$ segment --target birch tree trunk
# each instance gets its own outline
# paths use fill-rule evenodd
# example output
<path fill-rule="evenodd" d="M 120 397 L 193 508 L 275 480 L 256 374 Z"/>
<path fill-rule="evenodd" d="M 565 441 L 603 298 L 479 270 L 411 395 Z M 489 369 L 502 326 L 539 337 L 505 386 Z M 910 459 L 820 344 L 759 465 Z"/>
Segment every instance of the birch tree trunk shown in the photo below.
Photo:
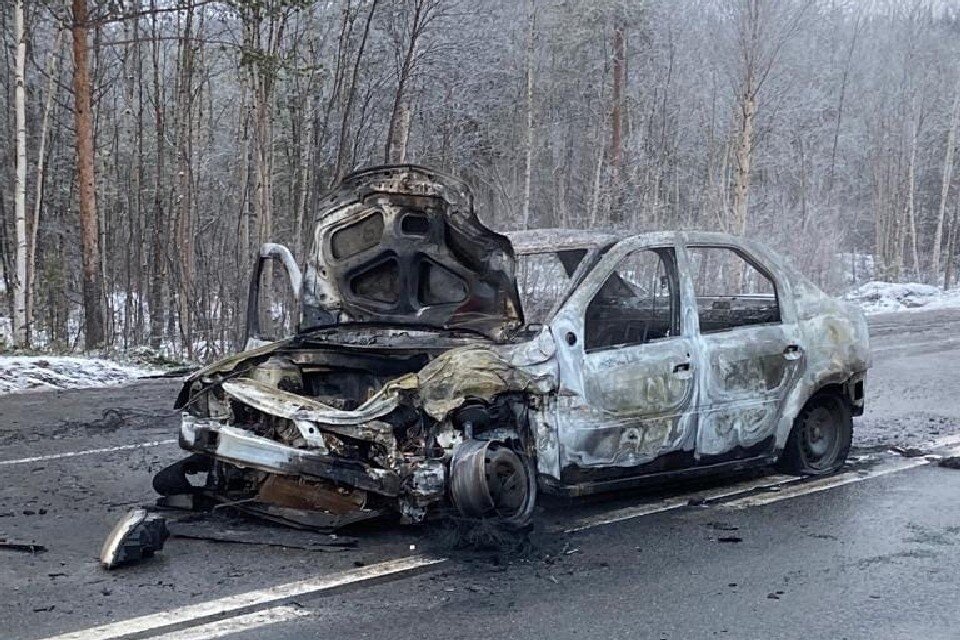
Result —
<path fill-rule="evenodd" d="M 48 80 L 46 88 L 45 101 L 41 125 L 37 158 L 35 197 L 33 213 L 29 230 L 27 253 L 26 321 L 27 341 L 29 343 L 34 320 L 34 314 L 35 292 L 34 287 L 36 268 L 35 260 L 38 232 L 42 208 L 45 179 L 46 144 L 54 96 L 55 76 L 59 61 L 61 40 L 63 31 L 58 27 L 55 43 L 53 47 L 54 54 L 48 58 L 46 70 Z"/>
<path fill-rule="evenodd" d="M 413 0 L 413 9 L 409 40 L 405 49 L 399 71 L 398 82 L 388 127 L 384 152 L 385 162 L 390 163 L 403 162 L 397 157 L 402 157 L 394 146 L 407 136 L 396 130 L 404 125 L 403 118 L 407 118 L 406 126 L 409 130 L 409 114 L 404 115 L 405 108 L 409 113 L 409 106 L 406 96 L 406 89 L 414 69 L 420 37 L 425 26 L 425 22 L 429 16 L 429 8 L 426 0 Z"/>
<path fill-rule="evenodd" d="M 940 278 L 940 268 L 941 248 L 945 217 L 946 204 L 952 176 L 954 157 L 956 132 L 960 115 L 960 76 L 955 87 L 951 118 L 948 133 L 943 165 L 941 190 L 939 203 L 937 223 L 931 251 L 931 282 L 938 283 Z"/>
<path fill-rule="evenodd" d="M 622 208 L 623 199 L 621 191 L 622 181 L 623 139 L 623 102 L 625 71 L 625 59 L 624 26 L 619 20 L 614 28 L 613 41 L 613 60 L 612 69 L 613 75 L 612 90 L 610 162 L 612 174 L 611 201 L 612 199 L 611 218 L 621 223 L 624 218 Z M 659 184 L 654 184 L 654 198 L 659 192 Z"/>
<path fill-rule="evenodd" d="M 194 47 L 192 40 L 193 24 L 193 4 L 187 6 L 185 23 L 181 40 L 180 63 L 177 92 L 177 172 L 175 233 L 178 247 L 178 273 L 177 308 L 180 333 L 188 359 L 193 359 L 193 319 L 192 315 L 193 275 L 192 189 L 193 121 L 193 93 Z"/>
<path fill-rule="evenodd" d="M 16 152 L 15 202 L 16 264 L 13 294 L 14 298 L 14 307 L 13 322 L 15 347 L 25 348 L 29 346 L 28 338 L 27 289 L 28 240 L 26 222 L 26 135 L 25 90 L 26 36 L 24 21 L 24 0 L 17 0 L 14 9 L 16 49 L 15 84 Z"/>
<path fill-rule="evenodd" d="M 348 143 L 349 137 L 349 127 L 355 101 L 360 71 L 373 20 L 377 6 L 379 0 L 373 0 L 370 6 L 359 45 L 357 55 L 352 71 L 349 88 L 347 89 L 345 103 L 342 109 L 341 122 L 337 159 L 330 186 L 334 186 L 353 165 L 352 146 Z"/>
<path fill-rule="evenodd" d="M 390 142 L 390 163 L 395 164 L 400 164 L 406 162 L 407 158 L 407 148 L 412 114 L 411 109 L 408 103 L 404 101 L 398 107 L 396 122 L 392 128 L 392 139 Z"/>
<path fill-rule="evenodd" d="M 534 59 L 535 21 L 536 11 L 535 0 L 529 0 L 526 57 L 526 133 L 524 183 L 524 191 L 521 220 L 523 229 L 528 229 L 530 220 L 530 208 L 532 192 L 532 174 L 534 131 L 534 112 L 533 108 L 534 88 Z"/>
<path fill-rule="evenodd" d="M 911 144 L 907 172 L 906 215 L 906 223 L 909 227 L 914 271 L 914 275 L 919 277 L 919 262 L 916 233 L 915 191 L 916 187 L 916 157 L 920 124 L 915 119 L 912 129 Z"/>
<path fill-rule="evenodd" d="M 955 260 L 954 255 L 958 231 L 960 224 L 960 202 L 953 208 L 955 209 L 953 213 L 947 234 L 947 238 L 944 263 L 944 290 L 948 290 L 952 284 Z"/>

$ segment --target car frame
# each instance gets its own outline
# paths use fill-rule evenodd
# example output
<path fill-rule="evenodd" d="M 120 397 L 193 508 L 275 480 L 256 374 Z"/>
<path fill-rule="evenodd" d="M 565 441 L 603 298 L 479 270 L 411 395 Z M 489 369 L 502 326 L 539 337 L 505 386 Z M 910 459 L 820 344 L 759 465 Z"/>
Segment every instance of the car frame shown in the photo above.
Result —
<path fill-rule="evenodd" d="M 181 493 L 242 505 L 247 511 L 300 526 L 331 527 L 392 513 L 412 523 L 437 514 L 492 519 L 509 527 L 529 524 L 538 492 L 575 496 L 683 477 L 777 463 L 791 472 L 815 474 L 834 472 L 843 464 L 852 440 L 852 417 L 863 412 L 865 374 L 871 362 L 865 320 L 858 309 L 819 290 L 784 259 L 757 243 L 722 233 L 686 231 L 629 234 L 596 231 L 540 230 L 498 235 L 479 224 L 464 183 L 418 166 L 379 167 L 353 176 L 319 217 L 314 246 L 303 275 L 289 250 L 277 244 L 264 244 L 250 285 L 250 349 L 203 369 L 187 380 L 176 405 L 184 411 L 179 444 L 195 455 L 158 473 L 153 484 L 165 496 Z M 369 225 L 371 201 L 381 217 L 375 232 L 383 237 L 357 249 L 367 264 L 382 265 L 378 241 L 394 256 L 399 252 L 453 273 L 466 301 L 484 313 L 466 313 L 467 303 L 404 308 L 406 290 L 392 299 L 378 298 L 370 309 L 344 279 L 364 272 L 346 261 L 340 272 L 330 238 L 344 229 Z M 297 305 L 323 304 L 309 313 L 330 323 L 277 342 L 264 342 L 257 319 L 261 274 L 272 259 L 287 271 Z M 766 282 L 768 293 L 710 299 L 710 331 L 702 330 L 692 254 L 706 250 L 726 252 L 744 264 L 720 270 L 724 283 Z M 515 266 L 545 256 L 555 256 L 569 279 L 538 323 L 523 322 Z M 363 367 L 378 380 L 354 406 L 336 406 L 300 390 L 311 370 L 346 381 Z M 590 304 L 616 275 L 615 290 L 637 301 L 650 290 L 650 318 L 632 323 L 611 310 L 591 311 Z M 618 269 L 628 258 L 653 256 L 656 270 L 645 289 L 628 284 Z M 397 276 L 388 286 L 424 287 L 401 258 L 390 258 Z M 410 211 L 423 218 L 415 234 L 404 231 Z M 184 477 L 206 471 L 206 483 L 198 489 Z M 602 299 L 630 311 L 615 295 Z M 455 278 L 447 275 L 429 281 L 448 285 Z M 749 324 L 724 328 L 730 317 Z M 589 321 L 607 333 L 588 332 Z M 377 367 L 397 368 L 385 377 Z"/>
<path fill-rule="evenodd" d="M 834 397 L 843 406 L 836 411 L 843 423 L 863 412 L 865 375 L 870 363 L 866 323 L 861 313 L 839 299 L 826 296 L 787 262 L 761 244 L 725 233 L 697 231 L 654 232 L 619 237 L 607 232 L 573 232 L 565 230 L 544 241 L 552 232 L 532 231 L 509 234 L 519 256 L 578 250 L 604 254 L 551 314 L 546 324 L 554 346 L 559 386 L 556 438 L 538 439 L 538 467 L 544 490 L 565 495 L 584 495 L 685 475 L 711 473 L 783 462 L 783 467 L 804 473 L 834 472 L 847 454 L 851 430 L 847 428 L 835 458 L 820 469 L 795 459 L 782 460 L 798 417 L 813 398 Z M 681 333 L 670 340 L 586 352 L 583 343 L 585 308 L 621 260 L 631 252 L 666 248 L 675 253 L 679 276 Z M 780 322 L 743 326 L 702 334 L 698 325 L 697 300 L 692 282 L 689 251 L 692 247 L 729 249 L 742 255 L 775 284 Z M 680 425 L 656 454 L 630 459 L 627 474 L 574 472 L 598 466 L 610 471 L 616 465 L 596 460 L 597 429 L 611 429 L 628 443 L 631 431 L 680 414 Z M 642 398 L 632 405 L 629 393 L 619 410 L 590 406 L 589 378 L 601 377 L 613 384 L 622 379 L 638 381 L 628 370 L 641 370 L 646 378 L 678 377 L 689 387 L 675 404 L 644 409 L 642 403 L 656 404 L 656 399 Z M 786 365 L 781 383 L 761 391 L 748 388 L 749 379 L 761 366 L 734 368 L 734 375 L 720 373 L 730 362 L 781 358 Z M 764 423 L 744 434 L 744 423 Z"/>

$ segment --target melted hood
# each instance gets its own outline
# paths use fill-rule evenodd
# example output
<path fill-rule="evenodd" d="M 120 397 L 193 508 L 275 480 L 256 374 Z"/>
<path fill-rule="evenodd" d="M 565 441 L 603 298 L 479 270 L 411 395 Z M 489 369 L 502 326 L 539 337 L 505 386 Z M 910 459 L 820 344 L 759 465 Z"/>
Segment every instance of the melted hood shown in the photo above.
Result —
<path fill-rule="evenodd" d="M 481 225 L 473 207 L 473 198 L 465 182 L 415 165 L 375 167 L 350 174 L 322 203 L 315 220 L 315 232 L 303 279 L 303 329 L 349 322 L 395 325 L 416 325 L 477 331 L 498 340 L 523 323 L 515 276 L 515 257 L 509 239 Z"/>

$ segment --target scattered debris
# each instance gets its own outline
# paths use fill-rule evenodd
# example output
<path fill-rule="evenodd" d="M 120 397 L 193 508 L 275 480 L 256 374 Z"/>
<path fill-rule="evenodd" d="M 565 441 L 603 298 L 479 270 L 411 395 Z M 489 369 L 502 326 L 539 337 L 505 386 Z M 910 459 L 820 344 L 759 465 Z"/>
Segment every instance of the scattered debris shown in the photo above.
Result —
<path fill-rule="evenodd" d="M 498 233 L 480 223 L 467 182 L 411 164 L 364 168 L 344 178 L 318 209 L 303 272 L 289 248 L 268 241 L 261 246 L 250 278 L 246 350 L 198 370 L 185 381 L 174 407 L 181 412 L 179 447 L 196 455 L 157 472 L 153 487 L 172 504 L 174 495 L 198 494 L 270 520 L 307 529 L 333 529 L 384 515 L 408 525 L 446 514 L 521 529 L 532 522 L 538 487 L 580 497 L 605 490 L 607 473 L 631 484 L 636 480 L 621 462 L 669 454 L 687 460 L 733 454 L 742 444 L 732 424 L 750 424 L 751 442 L 785 442 L 784 466 L 796 472 L 840 469 L 850 445 L 850 418 L 863 412 L 863 377 L 870 363 L 865 317 L 853 307 L 820 291 L 783 259 L 749 240 L 711 232 L 665 232 L 647 235 L 561 229 Z M 637 306 L 634 301 L 658 298 L 675 310 L 686 304 L 679 284 L 692 269 L 721 295 L 699 298 L 700 334 L 687 341 L 697 357 L 658 349 L 622 353 L 621 346 L 636 346 L 678 335 L 679 316 Z M 289 296 L 300 310 L 301 325 L 278 332 L 261 326 L 262 276 L 273 260 L 286 272 L 286 287 L 268 293 Z M 776 289 L 782 283 L 803 323 L 782 340 L 715 339 L 711 334 L 737 327 L 795 321 L 782 315 Z M 728 393 L 746 398 L 730 415 L 712 414 L 695 424 L 682 419 L 700 393 L 705 404 L 724 402 Z M 643 268 L 607 269 L 599 258 L 612 246 L 643 247 Z M 460 536 L 472 547 L 500 549 L 514 542 L 491 527 Z M 803 453 L 812 445 L 788 434 L 795 417 L 802 437 L 839 440 L 844 446 L 825 449 L 815 461 Z M 750 268 L 750 293 L 727 287 L 721 274 Z M 756 376 L 780 379 L 785 387 L 772 404 L 758 399 L 765 382 Z M 695 256 L 681 261 L 663 243 L 687 245 Z M 694 376 L 695 363 L 718 348 L 720 355 Z M 198 471 L 208 474 L 203 486 L 185 478 Z M 666 412 L 672 417 L 648 423 L 640 417 Z M 838 383 L 826 391 L 812 383 L 826 378 Z M 557 334 L 555 321 L 582 328 Z M 690 497 L 690 506 L 708 505 L 713 499 Z M 605 354 L 585 361 L 583 354 L 595 350 Z M 744 466 L 731 455 L 728 466 Z"/>
<path fill-rule="evenodd" d="M 940 467 L 952 469 L 960 469 L 960 456 L 952 456 L 948 457 L 944 457 L 938 462 L 938 466 Z"/>
<path fill-rule="evenodd" d="M 911 447 L 899 446 L 891 447 L 891 450 L 903 457 L 910 458 L 927 456 L 928 452 L 921 449 Z"/>
<path fill-rule="evenodd" d="M 357 547 L 357 538 L 332 535 L 317 536 L 287 529 L 259 525 L 251 526 L 240 523 L 226 523 L 219 519 L 168 522 L 168 530 L 172 538 L 199 540 L 220 543 L 300 549 L 312 551 L 344 551 Z"/>
<path fill-rule="evenodd" d="M 48 550 L 45 546 L 38 544 L 15 541 L 4 538 L 0 538 L 0 549 L 6 549 L 14 551 L 25 552 L 34 554 L 44 552 Z"/>
<path fill-rule="evenodd" d="M 739 527 L 725 523 L 719 522 L 711 522 L 707 524 L 713 529 L 720 531 L 738 531 Z"/>
<path fill-rule="evenodd" d="M 162 548 L 169 535 L 165 519 L 157 514 L 148 513 L 145 509 L 133 509 L 117 523 L 104 542 L 100 558 L 103 568 L 110 569 L 126 564 L 135 563 L 143 559 L 151 557 Z"/>

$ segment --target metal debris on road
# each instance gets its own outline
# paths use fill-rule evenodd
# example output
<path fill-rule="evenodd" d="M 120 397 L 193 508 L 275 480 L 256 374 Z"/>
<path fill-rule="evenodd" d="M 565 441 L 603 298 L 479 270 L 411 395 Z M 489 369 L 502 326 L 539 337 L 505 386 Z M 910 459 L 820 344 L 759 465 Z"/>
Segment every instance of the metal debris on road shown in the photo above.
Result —
<path fill-rule="evenodd" d="M 951 456 L 943 458 L 938 462 L 938 466 L 940 467 L 952 469 L 960 469 L 960 456 Z"/>
<path fill-rule="evenodd" d="M 35 554 L 48 551 L 47 547 L 39 544 L 22 542 L 10 540 L 4 538 L 0 538 L 0 549 L 5 549 L 15 551 L 31 553 Z"/>
<path fill-rule="evenodd" d="M 100 560 L 104 569 L 112 569 L 118 566 L 135 563 L 152 556 L 162 548 L 169 535 L 165 519 L 157 514 L 149 513 L 144 509 L 133 509 L 117 523 L 106 539 L 101 550 Z"/>

